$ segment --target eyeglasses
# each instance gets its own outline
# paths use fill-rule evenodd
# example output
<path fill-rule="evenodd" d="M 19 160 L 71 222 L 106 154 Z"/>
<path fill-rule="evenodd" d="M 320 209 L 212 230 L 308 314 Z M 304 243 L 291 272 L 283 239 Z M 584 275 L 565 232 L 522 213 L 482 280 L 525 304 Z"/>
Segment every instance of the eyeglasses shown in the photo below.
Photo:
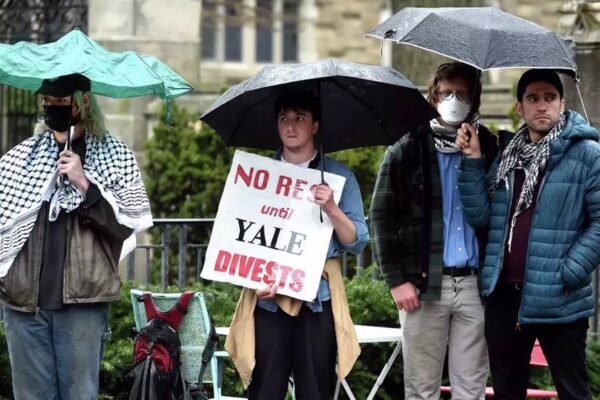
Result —
<path fill-rule="evenodd" d="M 455 94 L 458 99 L 465 101 L 470 101 L 470 95 L 469 91 L 465 90 L 460 90 L 454 91 L 448 90 L 446 91 L 437 91 L 435 92 L 438 97 L 439 100 L 444 100 L 448 98 L 453 94 Z"/>

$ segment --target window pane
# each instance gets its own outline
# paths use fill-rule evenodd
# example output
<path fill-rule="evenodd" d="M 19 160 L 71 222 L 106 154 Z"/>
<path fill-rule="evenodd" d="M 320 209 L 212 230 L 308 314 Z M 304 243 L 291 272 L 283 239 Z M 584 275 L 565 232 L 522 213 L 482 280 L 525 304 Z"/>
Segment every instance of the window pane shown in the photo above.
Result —
<path fill-rule="evenodd" d="M 241 7 L 237 5 L 226 5 L 225 26 L 225 61 L 241 61 L 242 29 Z"/>
<path fill-rule="evenodd" d="M 283 61 L 290 62 L 298 61 L 298 5 L 296 1 L 285 1 L 283 5 Z"/>
<path fill-rule="evenodd" d="M 271 62 L 273 58 L 273 0 L 257 0 L 256 7 L 256 62 Z"/>
<path fill-rule="evenodd" d="M 216 59 L 217 20 L 217 9 L 214 0 L 204 0 L 202 7 L 202 17 L 201 15 L 202 33 L 201 39 L 202 45 L 202 57 L 205 59 Z"/>

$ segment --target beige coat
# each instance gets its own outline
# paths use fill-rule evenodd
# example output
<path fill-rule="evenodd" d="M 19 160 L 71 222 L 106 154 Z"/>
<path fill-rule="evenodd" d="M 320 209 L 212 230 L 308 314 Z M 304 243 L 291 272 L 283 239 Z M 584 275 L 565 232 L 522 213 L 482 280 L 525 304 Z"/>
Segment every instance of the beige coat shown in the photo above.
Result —
<path fill-rule="evenodd" d="M 348 375 L 360 353 L 360 349 L 354 327 L 350 315 L 346 297 L 340 262 L 336 259 L 329 259 L 325 264 L 323 275 L 328 282 L 331 296 L 331 304 L 334 321 L 338 358 L 338 376 L 343 379 Z M 249 386 L 255 364 L 255 335 L 254 312 L 257 301 L 256 290 L 243 289 L 230 326 L 229 334 L 226 339 L 225 348 L 231 357 L 246 388 Z M 290 315 L 294 316 L 298 315 L 303 302 L 286 296 L 277 295 L 275 300 L 281 309 Z"/>

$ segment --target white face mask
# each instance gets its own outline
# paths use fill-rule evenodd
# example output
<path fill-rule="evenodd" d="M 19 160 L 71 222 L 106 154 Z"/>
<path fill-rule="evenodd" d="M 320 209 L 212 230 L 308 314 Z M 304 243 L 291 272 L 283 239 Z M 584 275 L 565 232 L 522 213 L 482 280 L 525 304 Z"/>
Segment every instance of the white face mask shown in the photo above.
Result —
<path fill-rule="evenodd" d="M 453 92 L 452 94 L 445 99 L 439 102 L 437 106 L 437 110 L 444 122 L 451 124 L 458 124 L 463 122 L 466 118 L 470 111 L 470 105 L 466 102 L 458 98 Z"/>

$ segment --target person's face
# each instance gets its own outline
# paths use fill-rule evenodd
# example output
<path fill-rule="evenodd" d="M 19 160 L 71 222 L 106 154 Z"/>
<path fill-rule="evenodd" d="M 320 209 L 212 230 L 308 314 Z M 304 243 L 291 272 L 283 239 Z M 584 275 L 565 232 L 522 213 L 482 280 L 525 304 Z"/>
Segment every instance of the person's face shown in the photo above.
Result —
<path fill-rule="evenodd" d="M 564 109 L 564 100 L 560 98 L 560 94 L 555 86 L 545 81 L 538 81 L 532 83 L 527 86 L 520 102 L 517 102 L 515 107 L 517 112 L 523 119 L 531 132 L 542 135 L 546 135 L 558 122 L 560 118 L 560 114 Z"/>
<path fill-rule="evenodd" d="M 71 96 L 61 97 L 57 97 L 49 95 L 43 95 L 42 100 L 42 106 L 46 106 L 50 105 L 55 106 L 71 106 Z M 79 113 L 79 109 L 75 103 L 73 103 L 72 110 L 72 118 L 76 118 Z"/>
<path fill-rule="evenodd" d="M 295 109 L 288 109 L 280 111 L 278 115 L 278 129 L 280 138 L 284 148 L 297 151 L 309 148 L 314 150 L 314 136 L 318 130 L 318 122 L 313 121 L 313 116 L 309 110 Z"/>
<path fill-rule="evenodd" d="M 471 104 L 471 93 L 468 82 L 466 79 L 458 77 L 450 80 L 440 80 L 437 85 L 432 101 L 432 106 L 436 108 L 441 101 L 448 97 L 454 92 L 458 98 L 464 101 L 468 104 Z"/>

